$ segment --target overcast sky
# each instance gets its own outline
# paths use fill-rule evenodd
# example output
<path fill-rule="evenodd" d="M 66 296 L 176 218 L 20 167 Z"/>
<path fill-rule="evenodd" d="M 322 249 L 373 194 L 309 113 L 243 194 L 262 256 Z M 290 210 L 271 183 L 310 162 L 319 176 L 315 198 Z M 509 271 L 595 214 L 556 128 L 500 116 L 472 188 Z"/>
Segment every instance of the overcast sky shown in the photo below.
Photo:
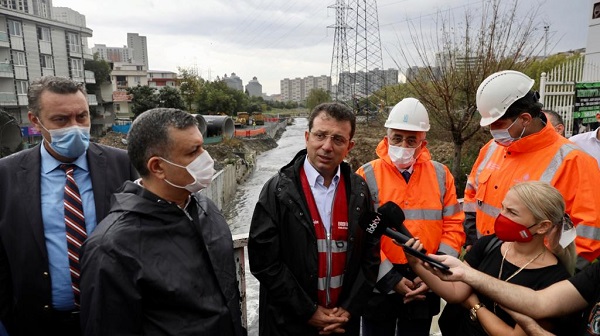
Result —
<path fill-rule="evenodd" d="M 244 86 L 255 75 L 263 86 L 263 92 L 274 94 L 280 92 L 280 80 L 284 78 L 329 75 L 333 48 L 334 30 L 326 27 L 335 23 L 335 10 L 326 7 L 336 0 L 113 0 L 92 1 L 71 0 L 53 0 L 53 5 L 71 8 L 86 16 L 87 26 L 93 30 L 93 37 L 87 41 L 90 47 L 96 44 L 119 47 L 127 44 L 126 35 L 130 31 L 147 37 L 150 69 L 177 71 L 177 67 L 196 67 L 203 78 L 214 80 L 218 76 L 234 72 L 242 78 Z M 378 0 L 378 6 L 384 68 L 396 67 L 393 59 L 398 59 L 394 51 L 407 33 L 409 24 L 420 26 L 430 25 L 438 12 L 449 12 L 460 17 L 467 9 L 476 10 L 489 0 Z M 540 30 L 546 24 L 550 26 L 549 33 L 548 53 L 563 51 L 585 47 L 587 36 L 591 0 L 521 0 L 521 7 L 539 6 Z"/>

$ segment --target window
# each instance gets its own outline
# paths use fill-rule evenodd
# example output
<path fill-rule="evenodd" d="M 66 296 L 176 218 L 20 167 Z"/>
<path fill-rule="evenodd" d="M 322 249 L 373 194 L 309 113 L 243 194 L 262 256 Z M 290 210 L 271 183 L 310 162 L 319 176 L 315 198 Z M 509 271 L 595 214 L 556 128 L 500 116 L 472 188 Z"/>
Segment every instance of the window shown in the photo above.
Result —
<path fill-rule="evenodd" d="M 143 66 L 136 66 L 136 70 L 139 71 L 143 71 Z"/>
<path fill-rule="evenodd" d="M 83 77 L 83 64 L 81 59 L 73 59 L 72 57 L 71 62 L 71 74 L 72 78 L 79 78 Z"/>
<path fill-rule="evenodd" d="M 8 26 L 9 34 L 12 36 L 23 36 L 22 33 L 22 25 L 20 21 L 18 21 L 8 20 Z"/>
<path fill-rule="evenodd" d="M 17 94 L 20 95 L 26 95 L 28 90 L 28 82 L 26 81 L 16 81 L 17 90 Z"/>
<path fill-rule="evenodd" d="M 12 52 L 13 64 L 17 66 L 26 66 L 26 62 L 25 53 L 20 51 L 15 51 L 13 50 Z"/>
<path fill-rule="evenodd" d="M 46 41 L 50 42 L 51 40 L 50 33 L 50 29 L 47 27 L 39 27 L 38 25 L 37 30 L 37 35 L 39 40 Z"/>
<path fill-rule="evenodd" d="M 82 43 L 77 33 L 73 33 L 69 32 L 68 34 L 67 32 L 67 40 L 70 53 L 71 52 L 81 53 L 81 47 Z"/>
<path fill-rule="evenodd" d="M 53 68 L 53 60 L 51 55 L 40 55 L 40 63 L 42 68 L 46 68 L 51 69 Z"/>

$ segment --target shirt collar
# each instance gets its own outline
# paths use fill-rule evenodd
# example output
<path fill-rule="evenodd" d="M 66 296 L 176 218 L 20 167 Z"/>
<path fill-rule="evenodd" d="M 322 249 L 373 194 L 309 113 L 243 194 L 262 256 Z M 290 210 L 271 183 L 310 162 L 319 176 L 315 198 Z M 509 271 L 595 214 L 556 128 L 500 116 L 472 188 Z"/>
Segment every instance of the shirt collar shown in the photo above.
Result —
<path fill-rule="evenodd" d="M 308 157 L 306 157 L 304 161 L 304 170 L 308 181 L 310 186 L 314 188 L 318 181 L 321 184 L 323 184 L 324 179 L 316 169 L 310 163 L 308 159 Z M 340 178 L 340 169 L 339 165 L 338 165 L 336 174 L 333 179 L 332 184 L 336 185 Z"/>
<path fill-rule="evenodd" d="M 47 174 L 54 170 L 64 163 L 60 161 L 55 158 L 48 152 L 43 143 L 40 145 L 41 159 L 41 170 L 43 174 Z M 87 151 L 79 157 L 74 161 L 75 162 L 70 163 L 75 165 L 80 169 L 85 170 L 83 171 L 88 171 L 88 163 L 86 157 Z"/>

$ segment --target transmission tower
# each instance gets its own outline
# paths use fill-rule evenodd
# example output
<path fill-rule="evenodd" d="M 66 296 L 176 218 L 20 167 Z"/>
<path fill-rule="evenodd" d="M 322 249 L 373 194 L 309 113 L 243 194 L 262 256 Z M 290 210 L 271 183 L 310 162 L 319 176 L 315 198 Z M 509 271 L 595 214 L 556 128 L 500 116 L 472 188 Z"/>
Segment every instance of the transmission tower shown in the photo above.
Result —
<path fill-rule="evenodd" d="M 377 110 L 379 102 L 386 97 L 380 97 L 368 99 L 374 92 L 385 86 L 385 72 L 383 68 L 383 62 L 379 26 L 377 4 L 376 0 L 348 0 L 350 3 L 345 3 L 341 0 L 337 0 L 336 5 L 332 6 L 336 8 L 336 37 L 334 41 L 334 56 L 332 60 L 332 82 L 335 74 L 338 82 L 338 91 L 336 95 L 336 99 L 350 100 L 353 108 L 356 112 L 364 112 Z M 344 62 L 346 58 L 339 56 L 340 50 L 348 54 L 349 72 L 344 69 L 340 70 L 340 61 Z M 337 37 L 344 33 L 343 39 Z M 335 63 L 337 67 L 333 68 Z"/>
<path fill-rule="evenodd" d="M 328 28 L 335 28 L 334 38 L 334 42 L 331 65 L 331 72 L 330 74 L 332 82 L 337 87 L 333 98 L 337 101 L 344 101 L 348 99 L 351 84 L 347 75 L 350 73 L 350 61 L 348 51 L 347 37 L 349 28 L 346 22 L 347 14 L 349 9 L 344 0 L 336 0 L 335 4 L 327 7 L 335 9 L 336 13 L 336 21 L 334 25 L 328 26 Z"/>

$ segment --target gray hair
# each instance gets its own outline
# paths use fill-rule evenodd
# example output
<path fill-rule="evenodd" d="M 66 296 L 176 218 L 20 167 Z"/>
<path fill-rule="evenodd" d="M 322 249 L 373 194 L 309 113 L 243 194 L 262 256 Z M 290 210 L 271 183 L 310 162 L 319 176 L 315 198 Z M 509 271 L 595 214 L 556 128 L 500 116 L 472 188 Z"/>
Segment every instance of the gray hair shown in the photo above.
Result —
<path fill-rule="evenodd" d="M 40 99 L 43 92 L 47 91 L 58 94 L 73 94 L 78 92 L 78 91 L 83 93 L 87 101 L 87 93 L 84 84 L 76 82 L 68 78 L 53 76 L 46 76 L 33 80 L 30 85 L 27 93 L 28 101 L 28 110 L 39 118 L 41 109 L 40 103 Z"/>
<path fill-rule="evenodd" d="M 134 167 L 142 177 L 148 176 L 149 172 L 147 165 L 148 160 L 154 156 L 160 156 L 165 158 L 169 158 L 169 153 L 172 145 L 173 145 L 168 132 L 170 127 L 181 130 L 192 126 L 197 127 L 199 122 L 189 113 L 178 109 L 170 108 L 154 108 L 140 114 L 133 122 L 127 137 L 127 151 L 131 162 Z"/>

